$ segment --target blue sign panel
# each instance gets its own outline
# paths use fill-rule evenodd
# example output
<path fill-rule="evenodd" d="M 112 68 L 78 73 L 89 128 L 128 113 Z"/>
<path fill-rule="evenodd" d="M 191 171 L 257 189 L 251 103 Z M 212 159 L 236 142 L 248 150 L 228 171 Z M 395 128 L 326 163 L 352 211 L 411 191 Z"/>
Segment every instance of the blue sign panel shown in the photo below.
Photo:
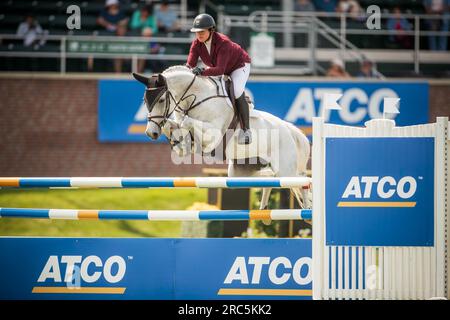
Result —
<path fill-rule="evenodd" d="M 326 203 L 326 245 L 400 246 L 434 246 L 434 138 L 326 138 L 326 176 L 325 181 Z"/>
<path fill-rule="evenodd" d="M 424 123 L 428 123 L 428 83 L 378 82 L 367 83 L 361 82 L 248 82 L 247 87 L 253 95 L 256 108 L 273 114 L 298 126 L 307 127 L 312 126 L 312 117 L 323 116 L 326 122 L 345 125 L 364 126 L 364 122 L 371 119 L 383 117 L 383 101 L 384 97 L 401 98 L 400 107 L 400 114 L 394 115 L 396 124 L 400 126 Z M 343 110 L 324 110 L 323 102 L 325 93 L 338 93 L 343 95 L 339 102 Z M 407 112 L 402 112 L 402 106 L 407 106 Z"/>
<path fill-rule="evenodd" d="M 0 238 L 0 299 L 146 299 L 150 300 L 235 299 L 312 299 L 312 280 L 311 239 L 160 239 L 62 238 Z"/>
<path fill-rule="evenodd" d="M 312 293 L 312 239 L 220 239 L 212 241 L 201 239 L 193 239 L 188 241 L 182 241 L 177 252 L 176 277 L 176 285 L 180 290 L 174 293 L 177 299 L 295 299 L 311 299 Z M 202 254 L 197 254 L 200 248 Z"/>
<path fill-rule="evenodd" d="M 145 87 L 136 81 L 120 80 L 99 80 L 98 90 L 99 92 L 98 113 L 98 138 L 100 142 L 149 142 L 150 140 L 145 134 L 147 119 L 147 109 L 144 103 L 143 99 Z M 156 142 L 163 142 L 168 140 L 162 135 Z"/>
<path fill-rule="evenodd" d="M 256 109 L 268 112 L 292 123 L 301 128 L 307 135 L 311 134 L 312 118 L 316 116 L 324 116 L 326 122 L 358 126 L 363 126 L 365 121 L 376 118 L 382 118 L 384 97 L 400 98 L 400 114 L 394 115 L 397 125 L 401 126 L 428 123 L 428 84 L 419 82 L 324 82 L 248 81 L 247 86 L 247 92 L 254 101 Z M 99 128 L 98 137 L 101 142 L 147 142 L 151 141 L 145 134 L 147 110 L 143 102 L 144 86 L 136 81 L 126 80 L 99 80 Z M 338 93 L 343 95 L 339 102 L 343 110 L 324 110 L 323 100 L 325 92 Z M 159 142 L 166 141 L 166 138 L 159 138 Z M 403 106 L 408 109 L 402 113 Z"/>

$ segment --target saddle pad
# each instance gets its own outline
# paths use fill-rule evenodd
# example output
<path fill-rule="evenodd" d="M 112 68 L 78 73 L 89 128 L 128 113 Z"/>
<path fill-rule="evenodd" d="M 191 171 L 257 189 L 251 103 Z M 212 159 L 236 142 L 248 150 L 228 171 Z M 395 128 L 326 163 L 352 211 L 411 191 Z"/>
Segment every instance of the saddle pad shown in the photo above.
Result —
<path fill-rule="evenodd" d="M 220 79 L 222 94 L 227 95 L 228 95 L 225 88 L 226 88 L 225 83 L 225 76 L 219 76 L 216 78 Z M 233 108 L 233 106 L 231 101 L 229 97 L 227 98 L 226 99 L 227 104 L 232 110 Z M 250 111 L 254 109 L 254 105 L 253 103 L 249 103 L 249 107 Z M 251 117 L 251 114 L 250 115 Z"/>

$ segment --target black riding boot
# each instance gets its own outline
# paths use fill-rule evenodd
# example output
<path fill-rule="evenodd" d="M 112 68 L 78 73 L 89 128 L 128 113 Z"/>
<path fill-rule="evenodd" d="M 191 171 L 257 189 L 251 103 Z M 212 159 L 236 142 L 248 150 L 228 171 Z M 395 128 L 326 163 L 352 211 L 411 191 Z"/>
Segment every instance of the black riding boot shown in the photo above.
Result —
<path fill-rule="evenodd" d="M 252 141 L 252 137 L 249 125 L 249 106 L 245 97 L 245 93 L 243 93 L 240 97 L 236 99 L 236 105 L 241 121 L 241 125 L 243 130 L 240 130 L 238 140 L 238 144 L 250 144 Z"/>

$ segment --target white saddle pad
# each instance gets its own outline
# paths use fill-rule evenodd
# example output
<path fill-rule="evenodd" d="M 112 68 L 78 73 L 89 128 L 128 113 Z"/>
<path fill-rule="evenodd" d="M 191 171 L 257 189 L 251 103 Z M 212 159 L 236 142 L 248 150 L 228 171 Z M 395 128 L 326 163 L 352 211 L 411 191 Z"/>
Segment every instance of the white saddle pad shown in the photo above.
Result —
<path fill-rule="evenodd" d="M 225 83 L 225 77 L 227 76 L 219 76 L 220 80 L 222 93 L 223 95 L 227 95 L 227 93 Z M 228 107 L 230 107 L 232 110 L 233 108 L 232 103 L 230 99 L 227 97 L 226 99 Z M 253 109 L 254 109 L 254 105 L 253 103 L 249 103 L 249 107 L 250 111 Z M 250 112 L 250 116 L 252 116 L 251 113 L 252 112 Z"/>

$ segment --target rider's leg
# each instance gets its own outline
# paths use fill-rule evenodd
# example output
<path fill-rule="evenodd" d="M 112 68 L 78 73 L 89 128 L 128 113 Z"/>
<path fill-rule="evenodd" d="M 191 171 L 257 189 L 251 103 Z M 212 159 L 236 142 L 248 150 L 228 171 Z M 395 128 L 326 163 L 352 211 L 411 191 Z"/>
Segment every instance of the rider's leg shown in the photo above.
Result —
<path fill-rule="evenodd" d="M 249 106 L 245 98 L 245 86 L 249 76 L 250 70 L 250 64 L 246 63 L 245 66 L 236 70 L 231 73 L 231 77 L 233 81 L 234 92 L 236 99 L 236 105 L 241 121 L 242 129 L 239 133 L 238 142 L 240 144 L 248 144 L 252 142 L 251 133 L 249 125 Z"/>
<path fill-rule="evenodd" d="M 239 144 L 247 144 L 251 143 L 252 138 L 249 124 L 249 106 L 246 100 L 244 92 L 240 97 L 236 99 L 236 106 L 239 113 L 239 115 L 242 121 L 241 122 L 242 129 L 244 129 L 239 132 L 238 143 Z"/>

